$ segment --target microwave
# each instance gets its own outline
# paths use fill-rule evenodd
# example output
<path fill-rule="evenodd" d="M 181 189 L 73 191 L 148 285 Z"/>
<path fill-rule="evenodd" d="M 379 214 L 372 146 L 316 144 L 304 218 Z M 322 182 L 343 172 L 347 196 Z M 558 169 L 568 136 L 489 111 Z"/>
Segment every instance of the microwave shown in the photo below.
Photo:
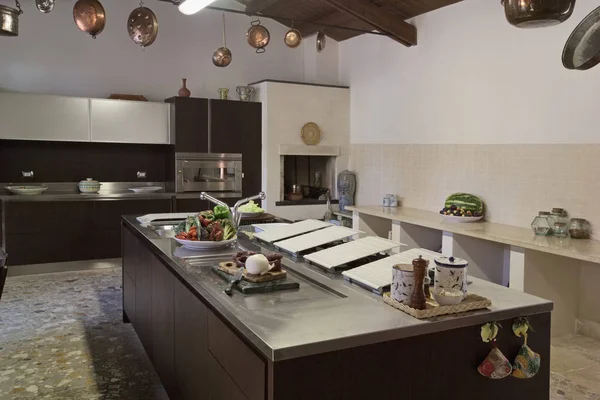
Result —
<path fill-rule="evenodd" d="M 242 193 L 242 154 L 195 153 L 175 153 L 176 171 L 176 193 L 200 192 L 225 193 L 241 197 Z"/>

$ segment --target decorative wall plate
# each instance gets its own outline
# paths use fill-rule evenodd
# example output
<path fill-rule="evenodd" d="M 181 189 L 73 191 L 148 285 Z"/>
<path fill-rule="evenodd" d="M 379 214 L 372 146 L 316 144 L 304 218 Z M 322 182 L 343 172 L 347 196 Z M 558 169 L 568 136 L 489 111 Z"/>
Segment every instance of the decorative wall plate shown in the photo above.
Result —
<path fill-rule="evenodd" d="M 321 140 L 322 134 L 321 130 L 317 124 L 312 122 L 309 122 L 302 127 L 301 133 L 301 137 L 303 141 L 306 145 L 317 145 Z"/>

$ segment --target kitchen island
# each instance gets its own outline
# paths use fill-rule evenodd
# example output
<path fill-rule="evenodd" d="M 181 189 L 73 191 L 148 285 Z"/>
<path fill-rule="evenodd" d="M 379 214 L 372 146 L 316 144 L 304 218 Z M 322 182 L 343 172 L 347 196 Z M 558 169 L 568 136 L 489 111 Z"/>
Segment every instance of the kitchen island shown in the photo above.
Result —
<path fill-rule="evenodd" d="M 340 275 L 326 273 L 299 260 L 284 256 L 285 269 L 301 285 L 298 290 L 249 295 L 244 295 L 236 291 L 231 298 L 222 293 L 224 282 L 209 269 L 220 261 L 229 260 L 236 249 L 230 248 L 209 253 L 191 253 L 180 247 L 172 239 L 161 236 L 160 226 L 141 226 L 133 216 L 122 220 L 123 259 L 124 321 L 131 321 L 158 374 L 172 399 L 359 399 L 395 396 L 411 399 L 521 398 L 526 392 L 528 398 L 545 399 L 549 398 L 550 314 L 553 304 L 549 301 L 474 278 L 469 291 L 491 298 L 493 306 L 489 309 L 426 320 L 417 320 L 383 303 L 381 297 L 344 281 Z M 528 341 L 530 347 L 541 355 L 541 369 L 533 379 L 523 380 L 510 377 L 497 381 L 482 377 L 476 369 L 492 348 L 480 340 L 480 326 L 486 322 L 497 321 L 503 326 L 498 336 L 498 346 L 512 362 L 523 341 L 511 332 L 512 319 L 527 315 L 535 329 Z M 250 240 L 241 232 L 238 248 L 269 254 L 273 249 Z"/>

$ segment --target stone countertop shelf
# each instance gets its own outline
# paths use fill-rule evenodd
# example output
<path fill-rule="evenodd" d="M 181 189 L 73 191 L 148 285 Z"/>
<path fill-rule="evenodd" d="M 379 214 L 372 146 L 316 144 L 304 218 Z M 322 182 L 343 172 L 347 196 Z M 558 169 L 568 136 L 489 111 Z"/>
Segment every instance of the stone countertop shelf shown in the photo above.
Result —
<path fill-rule="evenodd" d="M 578 239 L 537 236 L 528 228 L 514 226 L 482 221 L 471 223 L 457 223 L 445 221 L 439 213 L 418 209 L 402 207 L 362 206 L 347 206 L 346 209 L 353 212 L 411 224 L 442 231 L 523 248 L 594 263 L 600 263 L 600 241 L 585 239 Z"/>

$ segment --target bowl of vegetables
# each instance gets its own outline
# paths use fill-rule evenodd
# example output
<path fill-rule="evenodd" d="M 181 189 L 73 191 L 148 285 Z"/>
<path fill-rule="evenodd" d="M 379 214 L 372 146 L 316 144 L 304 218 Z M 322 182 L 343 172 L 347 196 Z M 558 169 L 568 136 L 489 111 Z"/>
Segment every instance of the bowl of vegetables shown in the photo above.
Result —
<path fill-rule="evenodd" d="M 260 216 L 266 211 L 262 208 L 261 208 L 258 204 L 251 200 L 251 201 L 243 205 L 238 208 L 238 212 L 242 218 L 255 218 Z"/>
<path fill-rule="evenodd" d="M 175 228 L 175 235 L 174 239 L 184 247 L 191 250 L 202 250 L 213 249 L 227 246 L 233 244 L 237 239 L 237 233 L 232 221 L 230 212 L 228 208 L 223 206 L 217 206 L 212 210 L 203 211 L 196 215 L 189 216 Z"/>

